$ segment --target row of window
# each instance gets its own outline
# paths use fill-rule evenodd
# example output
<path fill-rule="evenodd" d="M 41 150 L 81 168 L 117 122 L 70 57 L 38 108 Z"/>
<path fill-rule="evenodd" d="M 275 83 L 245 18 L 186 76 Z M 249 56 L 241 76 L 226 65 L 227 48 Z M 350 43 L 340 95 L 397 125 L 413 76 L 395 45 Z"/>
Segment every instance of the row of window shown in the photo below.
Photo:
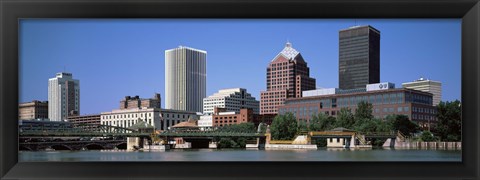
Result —
<path fill-rule="evenodd" d="M 221 123 L 219 124 L 226 123 L 237 123 L 237 120 L 221 120 L 217 121 L 216 119 L 215 123 L 217 124 Z"/>
<path fill-rule="evenodd" d="M 374 105 L 383 104 L 402 104 L 406 102 L 414 102 L 424 104 L 431 105 L 432 98 L 427 96 L 407 94 L 401 93 L 389 93 L 387 94 L 367 95 L 361 96 L 357 96 L 337 98 L 319 99 L 308 100 L 304 100 L 286 101 L 285 104 L 312 104 L 319 103 L 322 108 L 329 108 L 341 107 L 357 106 L 362 101 L 370 103 Z"/>
<path fill-rule="evenodd" d="M 148 117 L 152 117 L 152 113 L 135 113 L 136 114 L 128 114 L 112 115 L 108 115 L 102 116 L 102 119 L 109 119 L 126 118 L 131 118 L 144 117 L 144 114 L 146 118 L 148 114 Z"/>

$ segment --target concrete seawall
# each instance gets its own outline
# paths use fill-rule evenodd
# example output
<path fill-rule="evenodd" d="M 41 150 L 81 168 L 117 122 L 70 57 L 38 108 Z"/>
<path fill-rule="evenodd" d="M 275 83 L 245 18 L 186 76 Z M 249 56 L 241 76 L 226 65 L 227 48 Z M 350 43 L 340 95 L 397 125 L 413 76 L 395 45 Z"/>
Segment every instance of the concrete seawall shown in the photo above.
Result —
<path fill-rule="evenodd" d="M 310 145 L 306 144 L 306 145 L 286 144 L 266 144 L 265 147 L 265 149 L 315 149 L 315 150 L 317 149 L 317 145 Z"/>
<path fill-rule="evenodd" d="M 438 149 L 457 150 L 461 150 L 462 146 L 462 143 L 460 142 L 395 142 L 395 146 L 393 147 L 400 149 L 411 149 L 409 148 L 418 149 Z"/>

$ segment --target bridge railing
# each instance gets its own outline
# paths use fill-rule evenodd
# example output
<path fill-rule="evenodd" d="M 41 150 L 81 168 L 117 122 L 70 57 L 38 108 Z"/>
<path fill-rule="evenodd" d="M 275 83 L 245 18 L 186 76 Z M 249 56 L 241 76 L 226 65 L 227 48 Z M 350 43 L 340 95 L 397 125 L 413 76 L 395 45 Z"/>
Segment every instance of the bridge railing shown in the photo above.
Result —
<path fill-rule="evenodd" d="M 195 137 L 193 136 L 200 137 L 220 136 L 223 137 L 257 137 L 264 136 L 264 134 L 258 133 L 251 133 L 231 132 L 221 132 L 209 131 L 205 132 L 199 131 L 194 131 L 192 132 L 164 132 L 157 135 L 160 136 L 168 136 L 187 137 Z"/>
<path fill-rule="evenodd" d="M 103 125 L 82 124 L 76 125 L 72 127 L 68 127 L 60 126 L 57 127 L 53 126 L 20 126 L 19 132 L 20 136 L 89 136 L 87 135 L 96 136 L 113 136 L 117 135 L 140 136 L 144 136 L 149 134 L 147 133 L 142 133 L 132 129 L 125 128 L 113 126 Z"/>
<path fill-rule="evenodd" d="M 350 136 L 355 134 L 355 132 L 343 132 L 327 131 L 313 131 L 308 134 L 311 136 L 320 136 L 324 135 L 333 136 Z"/>
<path fill-rule="evenodd" d="M 270 140 L 270 144 L 292 144 L 293 142 L 293 140 Z"/>
<path fill-rule="evenodd" d="M 358 132 L 358 134 L 365 135 L 365 136 L 369 136 L 390 137 L 395 136 L 397 135 L 395 131 L 390 131 L 392 132 Z"/>

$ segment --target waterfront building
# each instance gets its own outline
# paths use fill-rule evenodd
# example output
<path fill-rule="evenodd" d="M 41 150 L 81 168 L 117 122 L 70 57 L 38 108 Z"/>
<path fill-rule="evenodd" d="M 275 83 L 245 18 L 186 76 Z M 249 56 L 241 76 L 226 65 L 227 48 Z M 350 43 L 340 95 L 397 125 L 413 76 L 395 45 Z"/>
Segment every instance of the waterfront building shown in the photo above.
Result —
<path fill-rule="evenodd" d="M 302 95 L 302 91 L 315 89 L 316 85 L 315 79 L 310 77 L 309 68 L 306 62 L 298 51 L 292 47 L 291 43 L 287 42 L 284 48 L 276 57 L 272 59 L 267 68 L 267 77 L 266 79 L 267 91 L 261 91 L 260 114 L 277 114 L 277 107 L 283 105 L 286 98 L 301 97 Z"/>
<path fill-rule="evenodd" d="M 405 88 L 417 90 L 425 92 L 428 92 L 433 94 L 433 105 L 437 106 L 440 102 L 442 97 L 442 86 L 441 88 L 442 83 L 438 81 L 428 80 L 430 79 L 419 78 L 419 79 L 412 82 L 410 82 L 402 83 L 402 87 Z"/>
<path fill-rule="evenodd" d="M 200 112 L 203 112 L 203 100 L 206 96 L 206 68 L 207 52 L 205 51 L 183 46 L 177 48 L 171 49 L 165 51 L 165 108 L 169 109 Z"/>
<path fill-rule="evenodd" d="M 48 90 L 48 116 L 51 121 L 64 121 L 70 115 L 80 115 L 80 85 L 79 80 L 73 78 L 72 73 L 61 72 L 56 74 L 56 77 L 49 79 Z"/>
<path fill-rule="evenodd" d="M 233 88 L 231 89 L 223 89 L 206 98 L 203 99 L 203 106 L 204 104 L 203 110 L 204 114 L 212 114 L 214 111 L 214 107 L 224 108 L 228 111 L 232 111 L 240 114 L 240 109 L 248 108 L 253 109 L 254 114 L 259 114 L 259 101 L 256 100 L 254 96 L 253 98 L 250 93 L 247 93 L 247 90 L 243 88 Z"/>
<path fill-rule="evenodd" d="M 48 101 L 44 101 L 32 100 L 34 101 L 19 104 L 19 120 L 24 120 L 43 119 L 47 119 L 48 117 Z"/>
<path fill-rule="evenodd" d="M 372 112 L 375 118 L 384 119 L 387 115 L 402 114 L 407 116 L 412 120 L 416 122 L 421 126 L 426 128 L 430 124 L 436 123 L 436 107 L 432 105 L 432 94 L 412 89 L 400 88 L 395 89 L 390 83 L 369 84 L 370 88 L 344 90 L 338 89 L 332 90 L 328 93 L 320 94 L 312 92 L 305 92 L 306 96 L 299 98 L 291 98 L 286 100 L 284 105 L 279 108 L 279 114 L 284 114 L 288 112 L 293 113 L 298 120 L 304 120 L 308 122 L 312 116 L 320 113 L 324 113 L 328 115 L 335 116 L 339 113 L 341 108 L 350 108 L 354 114 L 358 104 L 362 101 L 373 104 Z M 371 88 L 375 86 L 380 88 Z"/>
<path fill-rule="evenodd" d="M 198 126 L 199 126 L 201 130 L 205 130 L 210 129 L 213 127 L 213 122 L 212 115 L 202 115 L 198 121 Z"/>
<path fill-rule="evenodd" d="M 351 89 L 364 88 L 366 84 L 380 83 L 380 31 L 371 26 L 368 25 L 364 26 L 356 26 L 345 29 L 339 31 L 339 89 Z"/>
<path fill-rule="evenodd" d="M 67 118 L 67 122 L 69 122 L 75 125 L 75 126 L 80 125 L 100 125 L 101 123 L 101 119 L 100 121 L 101 115 L 99 114 L 91 114 L 89 115 L 84 115 L 68 116 Z"/>
<path fill-rule="evenodd" d="M 119 109 L 108 112 L 101 112 L 101 124 L 106 125 L 122 127 L 127 128 L 142 121 L 143 121 L 159 130 L 166 130 L 170 127 L 181 122 L 189 120 L 188 118 L 198 119 L 196 112 L 183 111 L 179 110 L 174 110 L 155 108 L 151 108 L 141 107 L 143 108 L 129 109 Z"/>
<path fill-rule="evenodd" d="M 225 108 L 214 107 L 214 111 L 212 115 L 212 126 L 215 127 L 220 127 L 229 125 L 238 124 L 249 122 L 253 122 L 253 118 L 254 118 L 252 109 L 241 109 L 239 113 L 237 113 L 233 111 L 229 111 Z"/>
<path fill-rule="evenodd" d="M 145 99 L 146 98 L 141 98 L 138 96 L 130 97 L 132 96 L 127 96 L 121 101 L 120 102 L 120 109 L 125 109 L 140 108 L 144 107 L 149 108 L 161 108 L 161 98 L 159 93 L 155 93 L 153 98 Z"/>

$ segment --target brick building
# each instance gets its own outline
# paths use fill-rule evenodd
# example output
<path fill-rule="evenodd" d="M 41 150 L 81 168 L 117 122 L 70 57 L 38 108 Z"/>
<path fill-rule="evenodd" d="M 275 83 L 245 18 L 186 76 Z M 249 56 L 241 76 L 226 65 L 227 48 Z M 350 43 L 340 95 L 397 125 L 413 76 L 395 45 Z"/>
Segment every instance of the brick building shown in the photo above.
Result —
<path fill-rule="evenodd" d="M 277 114 L 277 107 L 283 105 L 286 98 L 301 97 L 302 95 L 302 91 L 316 89 L 315 79 L 309 76 L 309 68 L 300 53 L 292 47 L 291 43 L 287 42 L 285 48 L 270 62 L 266 72 L 267 78 L 267 90 L 261 92 L 260 114 Z"/>
<path fill-rule="evenodd" d="M 384 119 L 387 115 L 402 114 L 407 116 L 412 120 L 416 122 L 425 129 L 429 124 L 437 122 L 436 113 L 436 109 L 432 102 L 432 94 L 425 92 L 409 89 L 402 88 L 396 89 L 387 89 L 376 90 L 358 89 L 355 91 L 351 90 L 347 91 L 338 89 L 332 93 L 310 96 L 305 96 L 301 98 L 293 98 L 285 100 L 285 105 L 279 107 L 279 114 L 283 114 L 290 112 L 294 114 L 298 120 L 304 120 L 308 122 L 312 116 L 320 113 L 324 113 L 328 115 L 335 116 L 340 112 L 340 109 L 346 107 L 351 109 L 353 114 L 354 113 L 358 103 L 364 101 L 372 104 L 373 108 L 372 112 L 375 118 Z"/>
<path fill-rule="evenodd" d="M 214 107 L 214 112 L 212 115 L 212 125 L 213 127 L 224 126 L 228 125 L 244 123 L 248 122 L 252 122 L 254 114 L 252 109 L 242 109 L 241 108 L 240 113 L 231 112 L 227 112 L 225 108 Z"/>
<path fill-rule="evenodd" d="M 156 93 L 155 93 L 153 98 L 147 99 L 141 98 L 138 96 L 130 97 L 132 96 L 127 96 L 122 100 L 120 102 L 120 109 L 126 109 L 143 108 L 141 107 L 150 108 L 161 108 L 161 99 L 160 94 Z"/>

